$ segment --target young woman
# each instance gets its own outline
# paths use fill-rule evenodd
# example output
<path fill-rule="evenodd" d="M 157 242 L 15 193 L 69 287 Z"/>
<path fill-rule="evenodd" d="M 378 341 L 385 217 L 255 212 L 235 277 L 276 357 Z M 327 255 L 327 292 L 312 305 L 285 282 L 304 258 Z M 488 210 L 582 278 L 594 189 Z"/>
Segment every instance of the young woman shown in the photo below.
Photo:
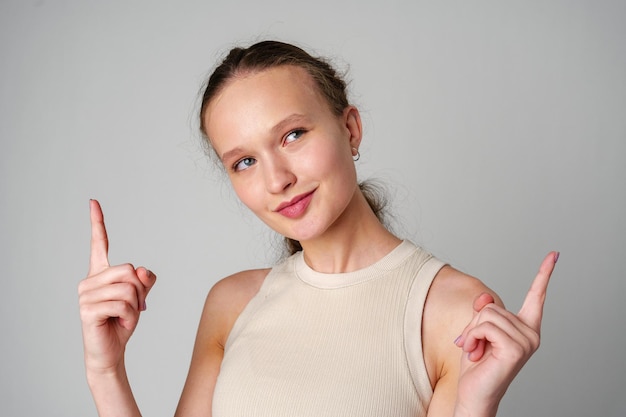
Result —
<path fill-rule="evenodd" d="M 379 220 L 376 199 L 366 187 L 358 185 L 354 159 L 358 159 L 363 130 L 358 110 L 347 101 L 345 84 L 327 63 L 290 44 L 270 41 L 233 49 L 209 79 L 203 98 L 200 118 L 202 133 L 224 167 L 239 198 L 254 214 L 287 239 L 292 255 L 271 269 L 242 271 L 217 282 L 206 299 L 188 376 L 176 414 L 182 416 L 493 416 L 510 382 L 539 345 L 539 333 L 547 284 L 559 254 L 552 252 L 544 260 L 518 315 L 506 311 L 498 297 L 478 280 L 452 268 L 415 245 L 390 233 Z M 148 269 L 129 265 L 110 266 L 107 259 L 108 243 L 102 212 L 97 201 L 90 202 L 92 233 L 89 274 L 79 287 L 87 377 L 100 416 L 140 415 L 124 371 L 124 349 L 145 307 L 145 299 L 156 278 Z"/>

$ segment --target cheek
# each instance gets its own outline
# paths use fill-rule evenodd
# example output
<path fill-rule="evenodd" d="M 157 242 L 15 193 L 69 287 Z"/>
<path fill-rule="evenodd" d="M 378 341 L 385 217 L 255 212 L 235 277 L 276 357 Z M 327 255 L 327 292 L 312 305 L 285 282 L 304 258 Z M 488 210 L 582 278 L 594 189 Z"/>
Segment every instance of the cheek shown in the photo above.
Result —
<path fill-rule="evenodd" d="M 258 211 L 259 208 L 262 202 L 262 196 L 260 191 L 262 188 L 257 185 L 253 184 L 248 184 L 247 182 L 237 181 L 231 181 L 231 184 L 239 200 L 249 209 L 254 212 Z"/>
<path fill-rule="evenodd" d="M 322 169 L 329 174 L 330 178 L 334 183 L 346 185 L 353 185 L 356 181 L 356 169 L 350 153 L 345 152 L 345 149 L 338 148 L 331 154 L 327 155 L 320 164 L 324 165 L 318 169 Z"/>
<path fill-rule="evenodd" d="M 301 162 L 301 167 L 306 168 L 307 172 L 317 175 L 327 173 L 337 180 L 341 178 L 347 179 L 346 176 L 355 177 L 356 173 L 351 154 L 334 139 L 327 139 L 324 143 L 320 143 L 314 148 L 307 151 L 305 156 Z"/>

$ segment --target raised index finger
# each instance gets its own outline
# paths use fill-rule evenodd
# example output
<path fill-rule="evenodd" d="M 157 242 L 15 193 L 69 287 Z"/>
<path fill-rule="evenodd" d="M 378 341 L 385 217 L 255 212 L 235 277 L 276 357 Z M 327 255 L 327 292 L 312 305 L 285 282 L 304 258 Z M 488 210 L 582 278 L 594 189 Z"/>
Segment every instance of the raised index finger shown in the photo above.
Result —
<path fill-rule="evenodd" d="M 97 274 L 109 266 L 108 257 L 108 239 L 101 207 L 97 200 L 90 200 L 91 239 L 90 261 L 89 268 L 89 275 Z"/>
<path fill-rule="evenodd" d="M 544 304 L 546 296 L 548 284 L 555 265 L 559 256 L 559 252 L 550 252 L 543 261 L 537 274 L 531 286 L 520 311 L 519 310 L 518 316 L 524 323 L 538 332 L 540 331 Z"/>

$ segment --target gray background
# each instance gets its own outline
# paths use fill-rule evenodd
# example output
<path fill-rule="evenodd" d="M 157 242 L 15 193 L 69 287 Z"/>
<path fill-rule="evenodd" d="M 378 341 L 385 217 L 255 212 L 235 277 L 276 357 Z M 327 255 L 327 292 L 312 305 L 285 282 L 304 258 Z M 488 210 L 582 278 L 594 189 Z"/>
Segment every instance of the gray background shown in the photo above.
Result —
<path fill-rule="evenodd" d="M 452 2 L 319 0 L 298 4 L 292 1 L 15 1 L 1 0 L 0 11 L 0 416 L 75 416 L 96 415 L 84 378 L 76 286 L 86 273 L 89 245 L 88 198 L 100 198 L 109 228 L 112 262 L 149 266 L 160 276 L 128 351 L 128 368 L 137 398 L 146 416 L 171 416 L 184 381 L 204 296 L 217 279 L 240 269 L 269 265 L 275 258 L 272 235 L 237 202 L 226 180 L 201 153 L 195 119 L 198 90 L 216 59 L 232 45 L 267 38 L 292 41 L 332 59 L 349 72 L 353 100 L 362 110 L 366 132 L 358 164 L 360 176 L 381 178 L 391 191 L 399 232 L 494 288 L 516 312 L 543 256 L 552 248 L 562 252 L 547 299 L 542 347 L 512 385 L 500 408 L 502 416 L 625 416 L 626 387 L 624 280 L 626 236 L 626 3 L 622 1 L 464 1 Z"/>

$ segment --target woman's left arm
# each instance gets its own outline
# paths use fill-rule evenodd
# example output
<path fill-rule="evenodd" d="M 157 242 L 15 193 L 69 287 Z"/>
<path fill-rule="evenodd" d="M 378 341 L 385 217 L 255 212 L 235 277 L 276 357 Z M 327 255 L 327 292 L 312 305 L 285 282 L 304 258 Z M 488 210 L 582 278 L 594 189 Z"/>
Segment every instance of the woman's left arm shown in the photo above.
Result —
<path fill-rule="evenodd" d="M 499 404 L 508 387 L 518 373 L 539 346 L 541 322 L 548 283 L 559 254 L 552 251 L 544 260 L 531 286 L 520 311 L 516 314 L 506 310 L 498 298 L 485 287 L 485 291 L 477 292 L 482 284 L 473 284 L 470 291 L 465 292 L 466 305 L 473 302 L 472 312 L 468 315 L 467 308 L 457 310 L 457 322 L 459 316 L 464 317 L 465 323 L 469 322 L 455 341 L 457 352 L 453 352 L 446 346 L 436 343 L 444 353 L 440 358 L 437 368 L 442 370 L 436 379 L 433 397 L 428 413 L 429 417 L 453 415 L 457 417 L 491 417 L 496 415 Z M 444 279 L 443 290 L 435 294 L 435 307 L 437 310 L 437 299 L 447 293 Z M 425 321 L 423 330 L 428 331 L 428 325 Z"/>

